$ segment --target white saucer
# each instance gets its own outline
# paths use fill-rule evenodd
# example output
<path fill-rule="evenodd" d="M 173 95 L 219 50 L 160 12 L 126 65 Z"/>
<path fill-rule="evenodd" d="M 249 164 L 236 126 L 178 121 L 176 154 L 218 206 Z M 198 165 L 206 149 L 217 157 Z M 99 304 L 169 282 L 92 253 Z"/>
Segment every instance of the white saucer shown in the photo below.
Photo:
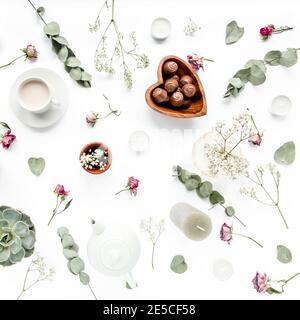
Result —
<path fill-rule="evenodd" d="M 48 69 L 44 68 L 33 68 L 28 70 L 23 73 L 16 79 L 11 88 L 10 95 L 10 105 L 15 115 L 20 121 L 29 126 L 35 128 L 45 128 L 50 126 L 57 122 L 65 113 L 67 109 L 69 104 L 69 100 L 68 89 L 63 79 L 56 73 Z M 20 83 L 25 79 L 29 77 L 34 77 L 37 76 L 44 79 L 54 88 L 55 94 L 55 98 L 59 103 L 59 104 L 51 106 L 49 110 L 42 114 L 35 114 L 25 110 L 19 105 L 17 97 L 17 89 Z"/>

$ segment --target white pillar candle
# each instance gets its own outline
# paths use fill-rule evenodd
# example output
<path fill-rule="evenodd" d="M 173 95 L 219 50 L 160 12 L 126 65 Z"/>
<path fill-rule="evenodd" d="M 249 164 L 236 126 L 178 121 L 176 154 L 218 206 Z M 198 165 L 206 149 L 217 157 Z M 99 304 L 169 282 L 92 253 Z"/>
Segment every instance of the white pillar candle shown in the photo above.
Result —
<path fill-rule="evenodd" d="M 211 232 L 212 226 L 211 220 L 208 215 L 204 213 L 192 206 L 186 203 L 176 203 L 172 208 L 170 213 L 170 217 L 173 223 L 190 239 L 195 241 L 199 241 L 203 240 L 208 237 Z"/>

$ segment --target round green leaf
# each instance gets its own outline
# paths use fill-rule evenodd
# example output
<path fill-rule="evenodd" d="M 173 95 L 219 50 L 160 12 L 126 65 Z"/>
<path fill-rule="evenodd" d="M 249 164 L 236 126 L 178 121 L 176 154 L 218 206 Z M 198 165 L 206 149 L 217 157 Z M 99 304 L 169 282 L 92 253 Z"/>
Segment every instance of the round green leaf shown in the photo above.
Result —
<path fill-rule="evenodd" d="M 207 198 L 211 193 L 213 188 L 212 183 L 211 183 L 208 181 L 204 181 L 196 191 L 199 197 L 203 198 Z"/>
<path fill-rule="evenodd" d="M 59 227 L 57 231 L 60 238 L 62 238 L 66 235 L 69 234 L 69 230 L 65 227 Z"/>
<path fill-rule="evenodd" d="M 286 247 L 282 245 L 278 245 L 277 248 L 277 258 L 280 262 L 284 263 L 288 263 L 291 262 L 292 258 L 292 254 L 290 250 Z"/>
<path fill-rule="evenodd" d="M 62 239 L 62 242 L 63 248 L 68 248 L 73 246 L 74 245 L 74 241 L 72 236 L 68 234 L 65 234 Z"/>
<path fill-rule="evenodd" d="M 9 247 L 3 248 L 2 246 L 2 250 L 0 252 L 0 263 L 5 261 L 9 259 L 10 254 L 10 250 Z"/>
<path fill-rule="evenodd" d="M 243 27 L 239 27 L 236 21 L 231 21 L 226 27 L 226 36 L 225 40 L 226 44 L 231 44 L 237 42 L 244 34 L 244 29 Z"/>
<path fill-rule="evenodd" d="M 233 207 L 229 206 L 227 208 L 226 206 L 225 212 L 227 216 L 231 217 L 235 215 L 235 209 Z"/>
<path fill-rule="evenodd" d="M 229 84 L 230 84 L 234 87 L 238 89 L 243 88 L 244 86 L 244 85 L 243 81 L 239 78 L 232 78 L 229 80 Z"/>
<path fill-rule="evenodd" d="M 176 273 L 180 274 L 184 273 L 187 269 L 188 267 L 183 256 L 181 255 L 176 255 L 173 259 L 170 266 L 171 270 Z"/>
<path fill-rule="evenodd" d="M 285 164 L 288 165 L 294 162 L 295 158 L 295 144 L 293 141 L 289 141 L 276 150 L 274 154 L 274 159 L 277 163 L 281 164 Z"/>
<path fill-rule="evenodd" d="M 82 271 L 82 272 L 79 273 L 79 277 L 82 284 L 85 285 L 89 284 L 90 280 L 90 279 L 89 275 Z"/>
<path fill-rule="evenodd" d="M 65 63 L 66 59 L 67 61 L 68 54 L 68 50 L 67 46 L 62 46 L 58 53 L 57 54 L 60 60 Z"/>
<path fill-rule="evenodd" d="M 275 66 L 280 64 L 280 62 L 279 62 L 282 55 L 281 51 L 275 50 L 274 50 L 267 53 L 264 58 L 264 61 L 270 65 Z"/>
<path fill-rule="evenodd" d="M 253 68 L 251 67 L 256 66 L 258 67 L 265 73 L 267 69 L 263 60 L 260 60 L 252 59 L 250 60 L 246 63 L 245 68 Z"/>
<path fill-rule="evenodd" d="M 251 68 L 251 70 L 249 78 L 250 83 L 255 86 L 260 85 L 265 82 L 266 78 L 266 76 L 264 72 L 261 68 L 256 65 L 253 65 Z"/>
<path fill-rule="evenodd" d="M 238 78 L 244 83 L 246 83 L 250 80 L 248 79 L 250 75 L 251 68 L 244 68 L 246 69 L 242 69 L 237 72 L 234 76 L 234 78 Z"/>
<path fill-rule="evenodd" d="M 82 71 L 81 76 L 81 81 L 90 81 L 92 80 L 92 76 L 88 73 L 86 71 Z"/>
<path fill-rule="evenodd" d="M 184 183 L 191 177 L 191 173 L 188 171 L 184 169 L 181 169 L 180 173 L 179 171 L 178 174 L 178 179 L 183 183 Z"/>
<path fill-rule="evenodd" d="M 279 62 L 282 66 L 289 67 L 290 67 L 296 64 L 298 60 L 298 57 L 297 50 L 292 48 L 288 48 L 287 50 L 282 52 L 281 59 L 280 57 Z"/>
<path fill-rule="evenodd" d="M 31 171 L 34 175 L 39 176 L 41 175 L 45 167 L 45 160 L 42 158 L 29 158 L 28 160 L 28 164 Z"/>
<path fill-rule="evenodd" d="M 73 79 L 77 81 L 81 79 L 81 69 L 79 68 L 72 68 L 69 73 L 72 79 Z"/>
<path fill-rule="evenodd" d="M 14 241 L 14 242 L 10 247 L 11 253 L 13 254 L 17 254 L 22 248 L 22 244 L 20 239 L 18 238 L 17 237 Z"/>
<path fill-rule="evenodd" d="M 76 275 L 80 273 L 80 272 L 84 270 L 84 263 L 82 259 L 78 257 L 76 257 L 69 261 L 69 265 L 70 269 L 72 272 L 72 273 Z"/>
<path fill-rule="evenodd" d="M 45 8 L 41 6 L 41 8 L 40 6 L 37 10 L 37 13 L 41 16 L 43 16 L 45 13 Z"/>
<path fill-rule="evenodd" d="M 199 185 L 199 181 L 197 179 L 191 178 L 189 179 L 185 182 L 185 186 L 187 190 L 191 191 L 196 189 Z"/>
<path fill-rule="evenodd" d="M 69 260 L 74 258 L 77 257 L 78 257 L 78 253 L 74 250 L 66 248 L 63 249 L 63 254 L 65 257 L 65 258 Z"/>
<path fill-rule="evenodd" d="M 52 36 L 58 36 L 60 32 L 60 28 L 57 22 L 52 22 L 48 23 L 48 24 L 44 26 L 44 31 L 47 35 Z"/>
<path fill-rule="evenodd" d="M 80 66 L 81 64 L 80 60 L 75 57 L 69 57 L 65 63 L 68 67 L 75 68 Z"/>
<path fill-rule="evenodd" d="M 212 191 L 209 197 L 210 203 L 213 205 L 220 204 L 224 204 L 225 202 L 225 200 L 223 196 L 217 191 Z"/>
<path fill-rule="evenodd" d="M 67 46 L 68 46 L 68 41 L 66 40 L 67 39 L 61 36 L 55 36 L 57 37 L 52 37 L 52 41 L 53 40 L 62 45 Z"/>

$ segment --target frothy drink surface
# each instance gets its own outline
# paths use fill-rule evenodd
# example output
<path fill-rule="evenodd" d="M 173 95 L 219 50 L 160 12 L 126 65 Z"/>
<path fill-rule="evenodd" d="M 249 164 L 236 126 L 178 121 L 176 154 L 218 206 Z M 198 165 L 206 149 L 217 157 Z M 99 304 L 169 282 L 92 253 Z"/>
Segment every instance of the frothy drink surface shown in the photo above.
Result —
<path fill-rule="evenodd" d="M 49 97 L 49 90 L 46 84 L 41 81 L 37 80 L 31 80 L 33 81 L 29 81 L 22 86 L 20 90 L 20 95 L 21 99 L 27 108 L 33 110 L 38 109 L 44 105 L 47 101 Z"/>

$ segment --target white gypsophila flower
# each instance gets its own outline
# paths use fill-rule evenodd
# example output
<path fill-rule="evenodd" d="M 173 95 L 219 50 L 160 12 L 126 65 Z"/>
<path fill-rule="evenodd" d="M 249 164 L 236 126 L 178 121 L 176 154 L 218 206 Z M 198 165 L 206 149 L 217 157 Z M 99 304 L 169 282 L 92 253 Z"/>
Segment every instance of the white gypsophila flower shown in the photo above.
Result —
<path fill-rule="evenodd" d="M 149 240 L 153 243 L 155 243 L 159 237 L 163 232 L 165 230 L 164 227 L 165 224 L 163 219 L 155 219 L 152 217 L 150 217 L 150 218 L 142 220 L 140 224 L 140 227 L 141 231 L 147 233 Z"/>
<path fill-rule="evenodd" d="M 195 33 L 201 29 L 201 27 L 196 24 L 190 17 L 189 20 L 185 27 L 184 26 L 184 31 L 185 35 L 190 36 L 194 35 Z"/>

